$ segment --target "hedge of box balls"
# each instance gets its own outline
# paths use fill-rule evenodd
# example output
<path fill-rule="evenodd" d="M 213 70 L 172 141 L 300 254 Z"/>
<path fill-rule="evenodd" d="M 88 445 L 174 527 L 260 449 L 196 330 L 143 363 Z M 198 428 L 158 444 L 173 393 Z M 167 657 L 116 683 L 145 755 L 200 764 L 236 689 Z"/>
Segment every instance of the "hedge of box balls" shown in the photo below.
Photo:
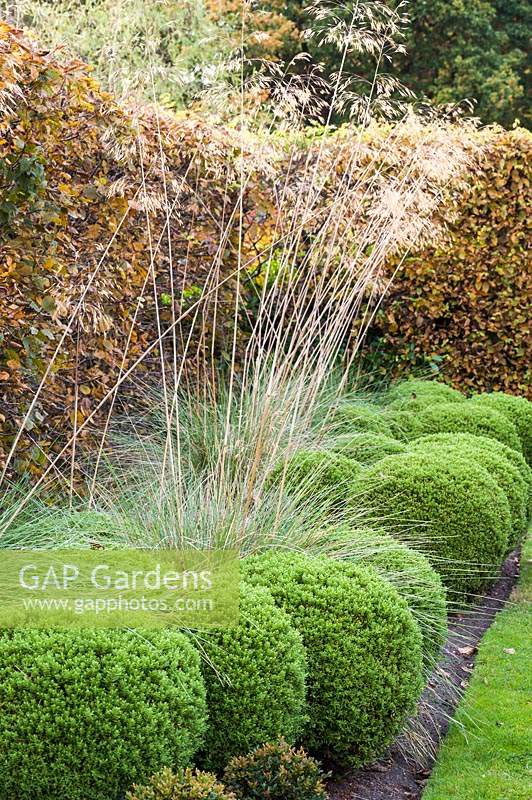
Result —
<path fill-rule="evenodd" d="M 506 394 L 501 392 L 494 392 L 478 395 L 473 397 L 470 402 L 479 403 L 500 412 L 515 425 L 518 434 L 520 438 L 524 455 L 528 464 L 532 466 L 532 403 L 525 398 Z"/>
<path fill-rule="evenodd" d="M 344 402 L 336 410 L 331 420 L 331 426 L 336 433 L 345 433 L 368 432 L 381 433 L 387 435 L 391 435 L 391 431 L 389 425 L 383 416 L 380 408 L 366 404 L 351 402 L 353 403 Z"/>
<path fill-rule="evenodd" d="M 467 433 L 492 438 L 512 447 L 518 452 L 522 452 L 522 447 L 515 426 L 503 414 L 490 408 L 467 402 L 465 403 L 443 403 L 424 410 L 418 415 L 416 424 L 417 430 L 416 436 L 437 433 Z"/>
<path fill-rule="evenodd" d="M 443 383 L 431 380 L 415 379 L 410 379 L 392 385 L 389 389 L 386 395 L 386 402 L 389 403 L 397 401 L 408 401 L 423 398 L 435 402 L 461 402 L 466 399 L 459 391 Z"/>
<path fill-rule="evenodd" d="M 325 450 L 302 450 L 297 452 L 285 462 L 280 462 L 269 475 L 268 486 L 282 486 L 284 490 L 292 494 L 303 501 L 310 499 L 317 503 L 324 504 L 341 502 L 350 496 L 352 481 L 360 471 L 361 467 L 358 463 L 344 454 Z"/>
<path fill-rule="evenodd" d="M 356 434 L 342 434 L 335 438 L 330 446 L 332 450 L 353 459 L 362 464 L 370 464 L 388 455 L 399 453 L 405 451 L 405 445 L 397 440 L 387 435 L 381 433 L 367 432 Z"/>
<path fill-rule="evenodd" d="M 211 769 L 219 769 L 226 765 L 231 757 L 245 753 L 262 743 L 283 737 L 289 742 L 295 741 L 306 719 L 306 691 L 305 682 L 307 671 L 306 655 L 300 636 L 292 625 L 289 616 L 275 605 L 272 597 L 266 589 L 241 583 L 239 624 L 204 633 L 194 640 L 203 657 L 202 670 L 206 686 L 209 718 L 204 747 L 200 756 L 201 765 Z"/>
<path fill-rule="evenodd" d="M 390 525 L 395 525 L 394 534 L 408 543 L 415 537 L 420 543 L 420 547 L 452 593 L 451 600 L 460 595 L 481 591 L 500 564 L 512 533 L 510 512 L 507 498 L 494 479 L 485 469 L 472 461 L 456 458 L 451 460 L 435 453 L 409 452 L 396 456 L 389 456 L 365 470 L 355 482 L 355 489 L 364 506 L 387 518 Z"/>
<path fill-rule="evenodd" d="M 313 751 L 341 763 L 366 764 L 381 753 L 400 729 L 406 715 L 412 711 L 422 686 L 421 634 L 409 610 L 394 588 L 374 571 L 361 566 L 340 563 L 324 557 L 312 558 L 304 555 L 272 551 L 266 554 L 243 559 L 242 569 L 246 579 L 269 589 L 278 605 L 286 611 L 301 634 L 309 662 L 308 690 L 309 720 L 302 742 Z"/>
<path fill-rule="evenodd" d="M 424 555 L 383 532 L 368 530 L 351 531 L 339 530 L 338 537 L 349 543 L 351 554 L 344 556 L 345 560 L 374 568 L 381 576 L 390 582 L 406 602 L 420 629 L 423 639 L 423 656 L 426 667 L 431 668 L 438 657 L 447 637 L 447 612 L 446 593 L 441 578 Z"/>
<path fill-rule="evenodd" d="M 528 516 L 528 499 L 529 487 L 518 467 L 511 463 L 506 456 L 497 449 L 496 445 L 505 446 L 486 437 L 480 437 L 469 434 L 437 434 L 430 436 L 422 437 L 411 443 L 410 449 L 431 452 L 446 453 L 473 460 L 485 468 L 495 480 L 507 497 L 511 514 L 513 534 L 508 543 L 509 548 L 513 549 L 519 542 L 527 528 Z"/>
<path fill-rule="evenodd" d="M 15 800 L 116 800 L 135 782 L 142 781 L 166 765 L 183 766 L 189 763 L 202 742 L 206 723 L 205 689 L 197 653 L 185 636 L 174 632 L 146 632 L 141 635 L 115 630 L 83 630 L 79 631 L 20 629 L 0 635 L 0 795 Z"/>

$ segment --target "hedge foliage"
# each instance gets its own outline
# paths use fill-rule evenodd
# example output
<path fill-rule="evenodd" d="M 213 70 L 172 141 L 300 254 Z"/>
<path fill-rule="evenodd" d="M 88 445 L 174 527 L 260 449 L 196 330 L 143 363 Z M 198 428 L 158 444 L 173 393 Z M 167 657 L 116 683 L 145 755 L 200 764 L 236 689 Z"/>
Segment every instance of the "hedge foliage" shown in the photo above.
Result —
<path fill-rule="evenodd" d="M 371 464 L 387 455 L 396 454 L 404 451 L 405 448 L 403 444 L 390 436 L 381 433 L 367 432 L 368 433 L 350 434 L 344 434 L 337 436 L 330 445 L 331 449 L 356 461 L 361 464 Z"/>
<path fill-rule="evenodd" d="M 339 541 L 345 540 L 347 553 L 351 549 L 351 554 L 344 556 L 346 561 L 372 567 L 384 578 L 391 583 L 407 604 L 419 627 L 423 638 L 423 655 L 425 664 L 429 669 L 433 667 L 447 636 L 447 612 L 446 593 L 439 575 L 423 554 L 409 547 L 385 533 L 377 531 L 346 531 L 338 530 Z"/>
<path fill-rule="evenodd" d="M 351 486 L 355 477 L 360 471 L 360 466 L 354 459 L 343 453 L 331 452 L 327 450 L 302 450 L 297 452 L 285 462 L 280 462 L 272 471 L 268 479 L 269 485 L 280 487 L 291 493 L 299 500 L 303 502 L 311 501 L 315 504 L 325 507 L 330 505 L 344 502 L 351 495 Z"/>
<path fill-rule="evenodd" d="M 438 404 L 434 407 L 423 410 L 416 418 L 415 433 L 419 435 L 437 433 L 469 433 L 495 439 L 513 448 L 518 452 L 522 452 L 522 446 L 514 424 L 499 412 L 485 406 L 476 405 L 469 400 L 466 404 L 446 403 Z"/>
<path fill-rule="evenodd" d="M 126 795 L 126 800 L 237 800 L 234 794 L 228 791 L 218 780 L 214 774 L 186 768 L 175 773 L 170 768 L 166 768 L 155 774 L 143 785 L 136 785 Z"/>
<path fill-rule="evenodd" d="M 494 392 L 475 396 L 471 399 L 476 403 L 480 403 L 498 411 L 508 418 L 515 426 L 521 441 L 523 452 L 528 464 L 532 467 L 532 402 L 523 397 L 518 397 L 499 392 Z"/>
<path fill-rule="evenodd" d="M 60 351 L 20 441 L 14 466 L 17 472 L 40 472 L 49 455 L 72 434 L 75 421 L 80 426 L 122 374 L 157 337 L 158 325 L 164 330 L 194 300 L 198 287 L 208 284 L 209 269 L 218 236 L 218 223 L 237 188 L 236 154 L 242 151 L 242 137 L 195 119 L 180 119 L 149 107 L 127 111 L 101 90 L 81 62 L 59 62 L 57 51 L 44 50 L 8 25 L 0 21 L 0 249 L 0 467 L 43 374 L 60 342 Z M 228 276 L 230 248 L 220 254 L 219 274 L 228 279 L 218 293 L 216 341 L 219 354 L 233 330 L 231 304 L 236 284 Z M 194 331 L 199 361 L 212 340 L 212 296 L 200 310 Z M 159 242 L 155 256 L 156 290 L 148 283 L 152 272 L 149 242 Z M 173 187 L 169 201 L 179 206 L 167 233 L 166 194 Z M 174 269 L 173 281 L 179 304 L 172 304 L 172 261 L 177 264 L 186 252 L 187 269 Z M 157 353 L 143 362 L 139 371 L 148 374 L 157 362 Z M 192 326 L 185 320 L 178 332 L 185 337 Z M 71 315 L 87 289 L 73 325 Z M 165 350 L 170 362 L 172 349 L 166 338 Z M 161 170 L 161 145 L 166 168 Z M 75 397 L 75 383 L 79 386 L 78 403 Z"/>
<path fill-rule="evenodd" d="M 529 165 L 532 154 L 532 134 L 522 129 L 507 131 L 495 129 L 481 134 L 485 147 L 477 162 L 473 179 L 465 185 L 453 188 L 442 213 L 448 231 L 441 242 L 412 253 L 401 266 L 397 260 L 390 263 L 388 274 L 400 266 L 386 298 L 376 315 L 368 354 L 375 359 L 374 367 L 383 374 L 405 375 L 415 368 L 443 367 L 447 379 L 458 389 L 501 391 L 532 397 L 532 382 L 530 372 L 530 274 L 527 242 L 530 238 L 532 196 Z"/>
<path fill-rule="evenodd" d="M 224 782 L 235 794 L 238 800 L 328 800 L 319 764 L 302 750 L 290 746 L 283 739 L 279 743 L 267 743 L 257 748 L 248 755 L 233 758 L 224 772 Z"/>
<path fill-rule="evenodd" d="M 506 497 L 495 481 L 484 468 L 468 460 L 452 459 L 434 453 L 409 452 L 395 456 L 389 456 L 366 469 L 355 483 L 364 504 L 395 525 L 394 534 L 408 543 L 415 539 L 451 592 L 450 601 L 463 594 L 481 591 L 500 564 L 512 534 L 510 511 Z"/>
<path fill-rule="evenodd" d="M 0 469 L 54 351 L 60 351 L 29 418 L 12 465 L 15 473 L 40 473 L 47 457 L 60 449 L 112 389 L 116 381 L 177 318 L 177 348 L 191 336 L 189 368 L 196 370 L 212 355 L 224 362 L 233 342 L 237 283 L 233 272 L 238 260 L 247 265 L 241 276 L 242 313 L 237 320 L 237 356 L 243 355 L 256 306 L 257 287 L 262 286 L 276 231 L 288 228 L 317 158 L 330 179 L 322 184 L 323 214 L 313 214 L 301 234 L 302 249 L 321 231 L 344 164 L 354 164 L 353 135 L 348 126 L 333 133 L 288 142 L 256 137 L 191 116 L 178 117 L 154 108 L 124 109 L 100 89 L 80 62 L 60 62 L 57 52 L 41 49 L 12 27 L 0 23 L 0 248 Z M 451 227 L 452 246 L 426 252 L 406 262 L 377 318 L 375 336 L 391 345 L 393 366 L 409 368 L 419 357 L 449 355 L 446 371 L 457 386 L 527 392 L 526 270 L 522 268 L 527 223 L 524 166 L 531 140 L 526 132 L 490 130 L 471 137 L 470 152 L 482 141 L 484 151 L 471 187 L 458 187 L 442 217 Z M 373 128 L 356 147 L 356 159 L 363 171 L 379 157 L 381 173 L 394 176 L 422 135 L 425 148 L 430 146 L 432 133 Z M 157 346 L 137 367 L 141 379 L 161 372 Z M 244 168 L 243 224 L 224 213 L 236 204 Z M 292 181 L 281 209 L 277 181 L 286 179 L 288 157 Z M 219 248 L 219 219 L 227 221 L 226 247 Z M 174 358 L 172 336 L 165 336 L 163 348 L 170 364 Z M 177 208 L 167 229 L 166 198 Z M 149 242 L 158 242 L 152 271 Z M 458 205 L 463 215 L 457 226 L 451 221 Z M 124 382 L 121 402 L 127 402 L 130 381 Z M 105 418 L 105 406 L 94 420 L 95 426 Z M 372 209 L 372 198 L 365 198 L 361 207 Z M 72 315 L 83 295 L 83 301 L 72 325 Z"/>
<path fill-rule="evenodd" d="M 528 523 L 528 499 L 529 487 L 518 467 L 510 462 L 505 455 L 492 446 L 493 440 L 469 434 L 438 434 L 430 436 L 422 437 L 411 443 L 410 450 L 429 453 L 433 452 L 457 456 L 460 458 L 471 459 L 486 469 L 506 495 L 509 505 L 511 516 L 513 533 L 508 542 L 508 550 L 513 549 L 519 542 L 526 531 Z"/>
<path fill-rule="evenodd" d="M 336 562 L 324 557 L 312 558 L 303 555 L 272 551 L 266 554 L 245 559 L 241 567 L 247 580 L 268 587 L 278 605 L 286 611 L 301 634 L 309 659 L 308 698 L 310 719 L 303 740 L 310 749 L 341 763 L 367 764 L 383 751 L 400 728 L 406 715 L 413 710 L 422 685 L 421 634 L 405 603 L 393 588 L 373 571 L 360 566 Z"/>
<path fill-rule="evenodd" d="M 357 194 L 363 214 L 341 221 L 341 230 L 325 224 L 343 174 L 349 175 L 355 200 L 356 186 L 355 162 L 363 175 L 377 163 L 381 175 L 402 175 L 405 163 L 413 185 L 425 171 L 420 159 L 411 159 L 418 128 L 373 128 L 360 140 L 348 125 L 328 135 L 310 128 L 304 135 L 268 136 L 213 123 L 194 114 L 177 116 L 151 107 L 123 108 L 102 91 L 80 62 L 60 62 L 57 51 L 42 49 L 13 27 L 0 23 L 0 87 L 2 102 L 0 125 L 0 245 L 3 255 L 0 271 L 0 469 L 56 348 L 60 352 L 31 411 L 12 466 L 15 472 L 40 473 L 51 455 L 61 449 L 112 390 L 118 378 L 142 356 L 134 374 L 139 381 L 162 380 L 157 338 L 161 331 L 168 365 L 184 353 L 184 343 L 190 341 L 184 366 L 197 375 L 211 358 L 227 363 L 234 342 L 237 361 L 243 358 L 267 271 L 276 260 L 275 247 L 284 247 L 283 231 L 300 224 L 300 197 L 317 189 L 311 177 L 317 164 L 326 180 L 320 182 L 313 213 L 299 230 L 301 263 L 305 264 L 305 245 L 320 238 L 320 247 L 354 246 L 381 198 L 381 181 L 376 181 L 372 198 L 364 181 Z M 424 128 L 422 146 L 461 147 L 462 131 Z M 118 397 L 119 403 L 139 402 L 138 385 L 126 380 Z M 95 429 L 107 416 L 103 406 L 94 418 Z M 341 280 L 358 280 L 358 276 L 346 271 Z M 287 191 L 279 194 L 279 181 L 288 182 Z M 242 312 L 234 315 L 237 294 Z M 242 209 L 243 218 L 227 210 Z M 173 210 L 168 224 L 168 204 Z"/>
<path fill-rule="evenodd" d="M 172 632 L 138 635 L 112 630 L 52 631 L 26 629 L 2 634 L 0 640 L 0 784 L 3 797 L 21 800 L 116 800 L 136 781 L 142 781 L 164 766 L 187 766 L 202 743 L 206 718 L 205 688 L 201 675 L 198 655 L 185 636 Z"/>
<path fill-rule="evenodd" d="M 197 647 L 203 658 L 202 670 L 207 690 L 207 701 L 209 717 L 201 763 L 211 769 L 222 769 L 231 757 L 242 754 L 263 743 L 283 737 L 289 742 L 295 741 L 302 729 L 306 718 L 305 685 L 307 670 L 306 655 L 299 635 L 292 626 L 289 616 L 274 605 L 272 597 L 265 589 L 250 586 L 242 583 L 240 598 L 240 618 L 237 626 L 201 634 L 197 639 Z"/>

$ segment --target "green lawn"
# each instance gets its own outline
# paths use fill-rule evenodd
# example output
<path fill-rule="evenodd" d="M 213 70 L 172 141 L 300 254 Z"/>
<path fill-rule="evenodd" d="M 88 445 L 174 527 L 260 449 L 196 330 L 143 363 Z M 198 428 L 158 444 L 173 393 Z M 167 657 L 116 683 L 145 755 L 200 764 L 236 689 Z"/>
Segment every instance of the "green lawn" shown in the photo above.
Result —
<path fill-rule="evenodd" d="M 457 722 L 453 724 L 441 750 L 439 760 L 423 795 L 423 800 L 530 800 L 532 796 L 532 609 L 532 539 L 529 539 L 524 549 L 520 581 L 511 598 L 512 602 L 500 613 L 482 641 L 471 683 L 457 712 Z"/>

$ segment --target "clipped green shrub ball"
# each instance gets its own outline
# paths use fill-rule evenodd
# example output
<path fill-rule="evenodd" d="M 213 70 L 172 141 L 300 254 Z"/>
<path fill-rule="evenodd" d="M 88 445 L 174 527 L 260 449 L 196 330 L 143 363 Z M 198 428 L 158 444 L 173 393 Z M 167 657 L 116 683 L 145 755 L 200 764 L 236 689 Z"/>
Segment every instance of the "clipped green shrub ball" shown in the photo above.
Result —
<path fill-rule="evenodd" d="M 340 527 L 333 536 L 344 552 L 340 557 L 348 562 L 372 567 L 384 578 L 391 583 L 407 604 L 419 627 L 423 638 L 423 655 L 425 666 L 430 669 L 436 661 L 447 638 L 447 612 L 446 593 L 441 578 L 424 555 L 385 533 L 371 530 L 351 530 Z"/>
<path fill-rule="evenodd" d="M 513 549 L 519 542 L 527 528 L 528 516 L 528 494 L 529 488 L 518 467 L 511 463 L 504 454 L 499 451 L 496 445 L 505 446 L 486 437 L 479 437 L 472 434 L 437 434 L 430 436 L 425 436 L 413 441 L 409 447 L 413 451 L 438 452 L 473 460 L 486 469 L 506 495 L 509 505 L 511 515 L 513 535 L 509 538 L 508 549 Z"/>
<path fill-rule="evenodd" d="M 417 435 L 423 435 L 437 433 L 467 433 L 492 438 L 512 447 L 518 452 L 522 452 L 521 444 L 515 426 L 503 414 L 490 408 L 484 407 L 467 402 L 462 404 L 454 403 L 446 403 L 438 404 L 421 412 L 417 418 Z"/>
<path fill-rule="evenodd" d="M 389 425 L 383 416 L 380 408 L 353 402 L 348 404 L 347 402 L 340 405 L 336 410 L 331 422 L 331 426 L 335 433 L 349 433 L 368 432 L 381 433 L 387 435 L 391 435 L 391 430 Z"/>
<path fill-rule="evenodd" d="M 357 489 L 365 508 L 369 508 L 395 525 L 394 534 L 408 543 L 415 539 L 451 592 L 450 601 L 461 595 L 481 591 L 500 565 L 512 532 L 509 506 L 506 496 L 486 470 L 471 460 L 449 459 L 435 453 L 408 452 L 397 456 L 389 456 L 365 470 L 356 482 Z"/>
<path fill-rule="evenodd" d="M 389 427 L 395 439 L 402 442 L 411 440 L 419 434 L 419 426 L 417 422 L 417 414 L 407 410 L 387 407 L 382 410 L 382 415 Z"/>
<path fill-rule="evenodd" d="M 170 768 L 165 768 L 154 775 L 143 785 L 135 785 L 131 791 L 126 794 L 126 800 L 237 800 L 236 796 L 221 784 L 214 774 L 188 768 L 174 772 Z"/>
<path fill-rule="evenodd" d="M 405 603 L 394 589 L 373 570 L 340 562 L 324 557 L 312 558 L 304 555 L 272 551 L 266 554 L 243 559 L 242 569 L 247 580 L 268 587 L 278 605 L 286 611 L 301 634 L 309 662 L 308 691 L 309 721 L 302 741 L 310 750 L 340 763 L 365 764 L 381 754 L 399 730 L 405 718 L 413 709 L 422 685 L 421 633 Z"/>
<path fill-rule="evenodd" d="M 327 795 L 322 778 L 322 773 L 318 762 L 306 754 L 304 750 L 291 747 L 282 739 L 280 742 L 265 744 L 246 755 L 233 758 L 226 768 L 223 781 L 239 800 L 327 800 Z"/>
<path fill-rule="evenodd" d="M 117 800 L 134 782 L 143 780 L 164 766 L 186 766 L 202 743 L 206 719 L 205 690 L 197 653 L 185 636 L 174 632 L 150 632 L 137 635 L 116 630 L 95 630 L 67 631 L 21 629 L 0 635 L 0 795 L 16 800 Z"/>
<path fill-rule="evenodd" d="M 474 396 L 469 402 L 479 403 L 500 412 L 514 424 L 521 441 L 523 452 L 528 465 L 532 465 L 532 402 L 523 397 L 514 396 L 499 392 L 494 392 Z"/>
<path fill-rule="evenodd" d="M 388 391 L 385 399 L 387 403 L 391 403 L 399 401 L 408 401 L 425 399 L 434 402 L 461 402 L 466 399 L 460 392 L 445 384 L 437 381 L 425 379 L 410 379 L 392 385 Z"/>
<path fill-rule="evenodd" d="M 346 455 L 326 450 L 302 450 L 295 453 L 288 461 L 279 463 L 270 474 L 268 481 L 268 485 L 282 486 L 284 490 L 294 495 L 301 501 L 311 500 L 316 503 L 325 505 L 344 501 L 350 496 L 352 482 L 361 469 L 360 465 L 354 460 Z"/>
<path fill-rule="evenodd" d="M 393 438 L 381 433 L 376 433 L 368 432 L 357 434 L 343 434 L 335 438 L 331 446 L 331 449 L 356 461 L 362 464 L 370 464 L 388 455 L 399 453 L 405 451 L 405 445 Z"/>
<path fill-rule="evenodd" d="M 239 625 L 203 633 L 196 644 L 203 656 L 202 669 L 206 687 L 209 718 L 204 747 L 200 757 L 202 766 L 217 770 L 225 766 L 231 757 L 244 753 L 265 742 L 283 737 L 290 742 L 295 741 L 302 729 L 306 719 L 305 681 L 307 670 L 306 654 L 300 636 L 292 625 L 289 616 L 281 609 L 277 607 L 268 591 L 241 583 Z"/>

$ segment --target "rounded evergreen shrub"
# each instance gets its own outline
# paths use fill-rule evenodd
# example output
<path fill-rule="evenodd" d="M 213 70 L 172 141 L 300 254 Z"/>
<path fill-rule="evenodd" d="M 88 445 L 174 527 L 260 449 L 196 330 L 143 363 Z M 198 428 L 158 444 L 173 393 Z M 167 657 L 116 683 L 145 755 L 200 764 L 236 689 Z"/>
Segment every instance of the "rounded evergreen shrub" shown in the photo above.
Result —
<path fill-rule="evenodd" d="M 380 433 L 367 432 L 358 434 L 343 434 L 335 438 L 332 444 L 331 449 L 356 461 L 362 464 L 370 464 L 388 455 L 399 453 L 405 451 L 405 445 L 393 438 L 384 434 Z"/>
<path fill-rule="evenodd" d="M 446 593 L 441 578 L 424 555 L 383 532 L 371 530 L 351 530 L 343 527 L 331 535 L 338 544 L 344 542 L 342 557 L 345 561 L 371 567 L 392 584 L 406 602 L 420 629 L 423 639 L 423 656 L 426 668 L 433 667 L 447 638 L 447 612 Z"/>
<path fill-rule="evenodd" d="M 492 438 L 512 447 L 518 452 L 522 452 L 521 444 L 515 427 L 503 414 L 490 408 L 472 404 L 469 401 L 465 403 L 446 403 L 438 404 L 421 412 L 417 418 L 417 435 L 422 435 L 436 433 L 467 433 Z"/>
<path fill-rule="evenodd" d="M 417 421 L 417 415 L 408 410 L 387 407 L 382 410 L 382 415 L 389 427 L 394 438 L 402 442 L 410 440 L 419 434 L 419 427 Z"/>
<path fill-rule="evenodd" d="M 206 720 L 205 690 L 197 653 L 185 636 L 174 632 L 144 632 L 138 635 L 116 630 L 83 630 L 79 631 L 19 629 L 0 635 L 0 796 L 23 800 L 116 800 L 136 781 L 141 781 L 166 765 L 186 766 L 202 743 Z"/>
<path fill-rule="evenodd" d="M 370 405 L 352 402 L 344 402 L 337 408 L 331 421 L 331 425 L 335 433 L 347 433 L 368 432 L 381 433 L 387 435 L 391 435 L 391 430 L 389 425 L 383 417 L 381 409 Z"/>
<path fill-rule="evenodd" d="M 200 756 L 202 766 L 217 770 L 225 766 L 231 757 L 245 753 L 264 742 L 282 737 L 291 742 L 296 740 L 306 720 L 305 682 L 307 671 L 306 654 L 300 636 L 292 625 L 289 616 L 274 604 L 272 596 L 264 589 L 241 583 L 239 625 L 202 633 L 196 643 L 202 655 L 202 669 L 206 687 L 209 718 L 204 747 Z"/>
<path fill-rule="evenodd" d="M 331 503 L 343 502 L 350 496 L 352 482 L 361 469 L 360 465 L 356 461 L 344 454 L 323 450 L 302 450 L 297 452 L 286 462 L 279 462 L 269 475 L 268 485 L 283 486 L 284 490 L 294 495 L 302 501 L 309 499 L 324 505 Z"/>
<path fill-rule="evenodd" d="M 481 437 L 470 434 L 436 434 L 429 436 L 421 437 L 413 441 L 410 446 L 411 451 L 419 451 L 443 453 L 473 460 L 485 468 L 495 480 L 506 496 L 509 504 L 512 522 L 513 536 L 509 538 L 508 546 L 510 550 L 517 545 L 526 529 L 528 520 L 528 496 L 529 488 L 518 467 L 511 463 L 504 454 L 497 450 L 496 445 L 505 446 L 486 437 Z"/>
<path fill-rule="evenodd" d="M 214 774 L 197 770 L 193 770 L 189 768 L 175 772 L 168 768 L 164 769 L 154 775 L 143 785 L 135 785 L 131 791 L 126 794 L 126 800 L 237 800 L 234 794 L 228 790 L 218 780 Z"/>
<path fill-rule="evenodd" d="M 435 453 L 409 452 L 400 455 L 387 457 L 366 469 L 355 483 L 355 487 L 365 507 L 386 518 L 395 525 L 394 535 L 408 543 L 415 539 L 451 592 L 450 601 L 458 595 L 481 591 L 500 564 L 512 532 L 509 506 L 506 496 L 486 470 L 475 462 L 456 458 L 451 460 Z"/>
<path fill-rule="evenodd" d="M 424 379 L 410 379 L 392 385 L 388 391 L 386 397 L 386 402 L 390 403 L 398 401 L 406 401 L 426 399 L 432 402 L 460 402 L 465 400 L 465 397 L 457 390 L 443 383 L 437 381 Z"/>
<path fill-rule="evenodd" d="M 228 765 L 224 774 L 224 782 L 228 788 L 232 790 L 238 800 L 328 800 L 319 764 L 302 749 L 295 749 L 282 740 L 280 742 L 264 744 L 247 755 L 233 758 Z"/>
<path fill-rule="evenodd" d="M 406 715 L 413 710 L 422 686 L 421 634 L 409 610 L 394 588 L 370 569 L 340 562 L 324 557 L 313 558 L 300 554 L 273 551 L 263 555 L 247 557 L 242 563 L 242 571 L 246 579 L 269 589 L 278 605 L 286 611 L 301 634 L 309 662 L 308 688 L 309 720 L 302 742 L 311 750 L 340 763 L 365 764 L 381 754 L 401 727 Z"/>
<path fill-rule="evenodd" d="M 523 452 L 528 465 L 532 465 L 532 402 L 523 397 L 515 396 L 499 392 L 493 392 L 484 394 L 477 395 L 471 398 L 470 402 L 479 403 L 500 412 L 514 424 L 521 441 Z"/>
<path fill-rule="evenodd" d="M 427 408 L 431 408 L 439 403 L 447 402 L 445 398 L 433 398 L 429 396 L 420 396 L 422 397 L 404 398 L 399 398 L 390 402 L 386 407 L 388 410 L 397 411 L 407 411 L 415 415 Z"/>

